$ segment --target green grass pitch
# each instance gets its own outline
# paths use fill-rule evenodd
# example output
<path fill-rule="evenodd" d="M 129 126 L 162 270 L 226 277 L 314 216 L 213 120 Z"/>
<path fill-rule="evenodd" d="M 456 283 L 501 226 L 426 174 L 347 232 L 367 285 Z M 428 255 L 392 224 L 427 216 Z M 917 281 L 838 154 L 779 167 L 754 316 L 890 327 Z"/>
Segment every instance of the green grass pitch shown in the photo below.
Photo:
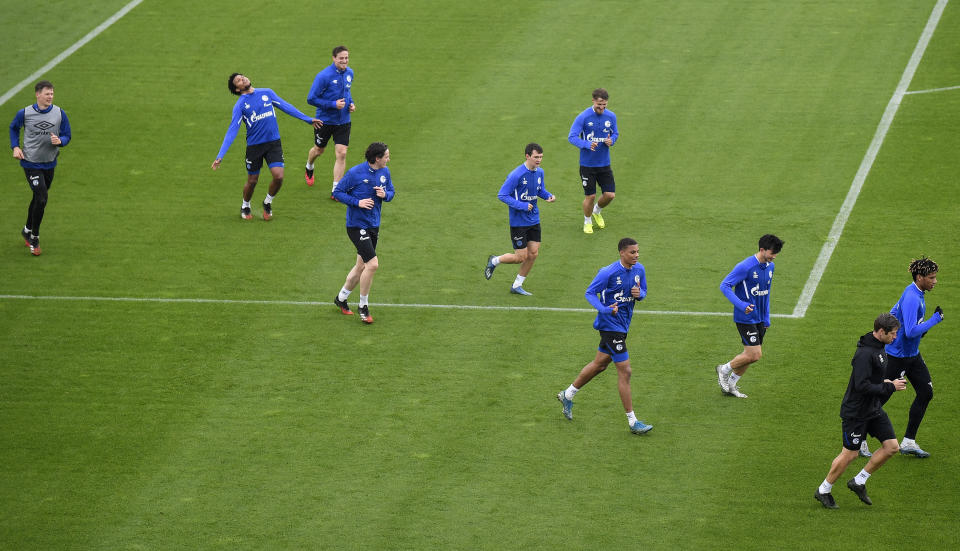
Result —
<path fill-rule="evenodd" d="M 32 258 L 17 236 L 30 195 L 17 162 L 1 162 L 0 319 L 0 549 L 717 549 L 956 548 L 960 460 L 952 430 L 960 401 L 955 376 L 960 263 L 956 113 L 960 110 L 960 10 L 948 3 L 908 89 L 903 98 L 805 316 L 791 314 L 937 1 L 718 1 L 500 2 L 199 2 L 146 0 L 46 74 L 73 125 L 74 140 L 62 153 L 42 230 L 43 256 Z M 347 166 L 356 165 L 371 140 L 389 143 L 397 198 L 385 206 L 371 327 L 340 315 L 330 303 L 355 258 L 343 228 L 343 207 L 327 199 L 333 153 L 320 157 L 313 189 L 301 177 L 312 133 L 305 123 L 280 115 L 287 174 L 270 222 L 239 220 L 244 144 L 239 136 L 217 172 L 210 171 L 234 101 L 224 83 L 237 70 L 309 113 L 306 96 L 313 78 L 340 43 L 350 47 L 357 107 Z M 827 512 L 811 496 L 840 448 L 839 407 L 856 341 L 909 283 L 908 262 L 923 253 L 941 263 L 940 283 L 926 303 L 943 306 L 947 319 L 922 341 L 937 390 L 917 438 L 931 459 L 893 458 L 870 479 L 871 508 L 841 486 L 864 462 L 855 461 L 834 492 L 841 509 Z M 593 355 L 597 340 L 582 292 L 599 267 L 616 259 L 616 241 L 625 235 L 638 238 L 650 288 L 629 333 L 637 416 L 657 427 L 643 438 L 629 435 L 611 372 L 599 377 L 577 396 L 573 423 L 562 418 L 555 396 Z M 741 348 L 729 316 L 692 314 L 730 311 L 717 283 L 768 231 L 785 238 L 772 296 L 774 318 L 761 359 L 742 379 L 748 401 L 721 397 L 712 369 Z M 0 70 L 0 93 L 12 88 L 125 5 L 126 0 L 7 2 L 0 27 L 6 59 Z M 495 194 L 530 140 L 543 144 L 547 187 L 559 200 L 542 206 L 544 237 L 541 255 L 525 285 L 531 298 L 507 293 L 516 267 L 502 265 L 489 283 L 480 275 L 487 254 L 509 252 L 505 209 Z M 583 236 L 576 150 L 565 141 L 570 124 L 600 85 L 609 90 L 622 135 L 612 152 L 619 196 L 605 214 L 607 229 Z M 901 436 L 913 391 L 892 398 L 886 408 Z M 33 99 L 32 84 L 0 107 L 5 122 Z M 408 305 L 539 307 L 543 309 L 464 309 Z M 50 13 L 56 33 L 44 28 L 36 12 Z M 267 190 L 266 174 L 253 198 L 257 207 Z"/>

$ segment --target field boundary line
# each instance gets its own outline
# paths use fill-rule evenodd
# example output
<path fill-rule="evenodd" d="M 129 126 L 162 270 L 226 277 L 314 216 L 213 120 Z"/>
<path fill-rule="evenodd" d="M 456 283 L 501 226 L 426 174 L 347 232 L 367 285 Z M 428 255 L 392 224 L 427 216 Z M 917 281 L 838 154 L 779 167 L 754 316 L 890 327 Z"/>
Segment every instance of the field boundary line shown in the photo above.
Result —
<path fill-rule="evenodd" d="M 333 302 L 327 301 L 261 300 L 247 299 L 168 298 L 158 297 L 115 297 L 81 296 L 29 295 L 20 295 L 0 294 L 2 300 L 20 300 L 114 302 L 133 302 L 209 304 L 247 305 L 325 306 L 333 306 Z M 521 306 L 471 305 L 412 303 L 378 303 L 370 302 L 371 306 L 379 307 L 462 310 L 532 311 L 587 313 L 595 314 L 596 310 L 589 308 Z M 635 309 L 635 314 L 654 315 L 719 316 L 732 316 L 731 312 L 660 311 Z M 771 317 L 792 318 L 797 317 L 790 314 L 771 314 Z"/>
<path fill-rule="evenodd" d="M 9 90 L 0 97 L 0 107 L 27 86 L 32 84 L 44 74 L 52 69 L 113 24 L 142 2 L 144 0 L 133 0 L 122 8 L 71 46 L 55 57 L 45 65 Z"/>
<path fill-rule="evenodd" d="M 803 318 L 811 302 L 865 181 L 870 171 L 918 66 L 938 24 L 948 0 L 939 0 L 934 8 L 920 37 L 898 84 L 884 112 L 876 131 L 843 203 L 837 215 L 793 311 L 793 317 Z"/>
<path fill-rule="evenodd" d="M 905 95 L 922 94 L 939 92 L 956 90 L 960 90 L 960 85 L 956 86 L 953 86 L 936 88 L 923 90 L 909 91 L 905 92 Z"/>

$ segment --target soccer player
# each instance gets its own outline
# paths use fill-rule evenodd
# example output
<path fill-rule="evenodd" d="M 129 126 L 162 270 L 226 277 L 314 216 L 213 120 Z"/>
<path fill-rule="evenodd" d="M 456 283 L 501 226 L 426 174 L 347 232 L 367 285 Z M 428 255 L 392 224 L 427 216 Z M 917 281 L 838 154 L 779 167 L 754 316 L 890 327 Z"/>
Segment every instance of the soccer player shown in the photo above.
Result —
<path fill-rule="evenodd" d="M 349 68 L 349 52 L 346 47 L 341 45 L 332 49 L 332 64 L 316 75 L 308 95 L 308 103 L 316 107 L 316 117 L 325 123 L 314 131 L 314 146 L 309 150 L 305 173 L 305 179 L 308 186 L 312 186 L 314 182 L 314 162 L 324 151 L 332 135 L 335 146 L 335 160 L 333 168 L 333 182 L 332 189 L 335 189 L 345 170 L 351 127 L 351 115 L 356 109 L 351 92 L 354 75 L 353 69 Z M 332 190 L 331 199 L 335 198 Z"/>
<path fill-rule="evenodd" d="M 525 148 L 525 161 L 510 173 L 498 193 L 498 199 L 508 205 L 508 213 L 511 240 L 513 245 L 514 252 L 497 256 L 490 255 L 483 274 L 487 280 L 491 278 L 496 267 L 501 263 L 512 264 L 521 264 L 517 276 L 510 289 L 511 293 L 522 295 L 533 295 L 521 287 L 538 256 L 541 242 L 541 230 L 538 204 L 538 197 L 553 203 L 557 198 L 544 188 L 544 172 L 540 166 L 543 156 L 543 149 L 539 144 L 529 143 Z"/>
<path fill-rule="evenodd" d="M 365 153 L 365 162 L 351 168 L 339 182 L 333 193 L 336 200 L 346 205 L 346 230 L 357 251 L 356 263 L 347 275 L 344 285 L 333 302 L 344 315 L 353 315 L 346 302 L 353 289 L 359 285 L 359 314 L 362 322 L 372 324 L 374 320 L 369 311 L 369 294 L 373 278 L 378 267 L 376 248 L 379 234 L 382 202 L 392 200 L 396 194 L 387 164 L 391 158 L 387 144 L 375 142 L 368 146 Z"/>
<path fill-rule="evenodd" d="M 875 319 L 873 332 L 861 336 L 851 363 L 852 371 L 839 413 L 842 420 L 842 448 L 840 454 L 833 460 L 827 476 L 815 493 L 815 497 L 825 508 L 838 509 L 831 492 L 833 485 L 853 460 L 857 458 L 862 440 L 866 440 L 868 434 L 878 439 L 882 444 L 859 473 L 847 482 L 847 487 L 857 495 L 859 499 L 868 505 L 873 505 L 865 489 L 866 480 L 892 456 L 898 452 L 898 446 L 894 430 L 889 418 L 882 408 L 883 403 L 893 392 L 905 389 L 906 382 L 903 378 L 892 379 L 886 378 L 885 371 L 887 355 L 883 348 L 895 340 L 900 323 L 893 315 L 884 312 Z"/>
<path fill-rule="evenodd" d="M 610 158 L 610 149 L 618 139 L 617 119 L 615 114 L 607 108 L 609 96 L 605 89 L 599 88 L 592 92 L 592 105 L 576 117 L 569 132 L 568 141 L 580 150 L 580 172 L 584 194 L 582 206 L 584 218 L 583 232 L 592 235 L 594 221 L 600 230 L 606 227 L 601 212 L 615 197 L 615 183 Z M 602 194 L 600 198 L 596 200 L 596 188 L 599 184 Z"/>
<path fill-rule="evenodd" d="M 272 202 L 282 186 L 284 175 L 283 153 L 274 106 L 288 114 L 311 124 L 317 129 L 323 124 L 319 119 L 312 119 L 278 96 L 273 90 L 266 88 L 255 89 L 247 77 L 239 73 L 233 73 L 228 80 L 228 87 L 231 93 L 239 96 L 231 115 L 231 121 L 216 159 L 210 167 L 214 170 L 218 169 L 224 156 L 233 142 L 242 123 L 246 128 L 246 137 L 247 145 L 245 161 L 248 177 L 243 190 L 243 199 L 240 216 L 245 220 L 252 219 L 250 201 L 259 178 L 259 172 L 265 160 L 273 178 L 262 207 L 264 220 L 272 220 Z"/>
<path fill-rule="evenodd" d="M 770 314 L 769 297 L 774 269 L 773 261 L 781 250 L 784 242 L 775 235 L 765 234 L 759 240 L 757 253 L 738 263 L 720 284 L 720 289 L 734 307 L 733 318 L 741 337 L 745 349 L 727 363 L 716 366 L 718 382 L 723 394 L 747 399 L 747 395 L 741 392 L 737 384 L 749 366 L 760 359 L 762 354 L 761 348 L 766 330 L 770 325 Z"/>
<path fill-rule="evenodd" d="M 54 175 L 60 148 L 65 146 L 71 141 L 71 128 L 66 113 L 59 107 L 53 104 L 54 94 L 54 86 L 50 81 L 42 80 L 35 85 L 36 103 L 17 111 L 9 127 L 10 143 L 13 157 L 19 160 L 32 192 L 26 223 L 21 232 L 25 244 L 34 256 L 40 256 L 39 231 L 48 199 L 48 194 Z M 20 132 L 23 128 L 23 148 L 20 147 Z"/>
<path fill-rule="evenodd" d="M 922 257 L 911 262 L 909 268 L 913 281 L 904 290 L 899 300 L 890 311 L 901 324 L 901 330 L 896 339 L 885 348 L 889 358 L 886 370 L 887 378 L 906 378 L 915 390 L 915 398 L 910 408 L 908 421 L 900 447 L 900 453 L 926 459 L 930 454 L 919 447 L 915 440 L 917 432 L 922 421 L 927 407 L 933 396 L 932 380 L 928 369 L 919 351 L 920 341 L 927 332 L 943 320 L 943 311 L 938 305 L 932 316 L 925 322 L 925 293 L 932 290 L 937 283 L 938 264 L 929 258 Z"/>
<path fill-rule="evenodd" d="M 572 420 L 573 398 L 582 387 L 607 368 L 612 360 L 618 371 L 618 390 L 626 415 L 630 431 L 635 434 L 642 434 L 650 431 L 653 427 L 637 419 L 634 411 L 630 386 L 631 368 L 626 340 L 635 304 L 647 296 L 647 285 L 644 266 L 638 263 L 639 254 L 637 241 L 631 238 L 623 238 L 618 242 L 619 260 L 601 269 L 585 291 L 586 300 L 598 311 L 593 327 L 600 332 L 600 343 L 594 359 L 583 368 L 570 386 L 556 395 L 562 406 L 562 413 L 568 420 Z"/>

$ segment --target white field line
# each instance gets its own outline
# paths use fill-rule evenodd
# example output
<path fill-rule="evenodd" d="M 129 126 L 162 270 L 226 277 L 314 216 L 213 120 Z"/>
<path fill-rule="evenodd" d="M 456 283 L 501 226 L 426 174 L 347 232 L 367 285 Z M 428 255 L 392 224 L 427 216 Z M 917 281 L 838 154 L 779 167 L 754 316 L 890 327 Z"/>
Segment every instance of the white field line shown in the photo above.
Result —
<path fill-rule="evenodd" d="M 798 300 L 793 312 L 794 317 L 803 318 L 811 302 L 860 192 L 881 147 L 899 107 L 940 19 L 948 0 L 939 0 L 932 12 L 896 89 L 886 109 L 844 201 Z"/>
<path fill-rule="evenodd" d="M 0 299 L 15 300 L 41 300 L 119 302 L 182 303 L 193 304 L 262 305 L 308 306 L 312 307 L 325 306 L 332 306 L 332 302 L 328 301 L 255 300 L 184 298 L 134 297 L 63 296 L 0 295 Z M 518 311 L 570 312 L 595 314 L 596 310 L 589 308 L 544 307 L 528 306 L 499 306 L 413 303 L 409 304 L 375 303 L 371 302 L 370 306 L 383 307 L 433 309 Z M 654 311 L 636 309 L 634 313 L 650 315 L 715 316 L 730 316 L 731 312 Z M 771 314 L 771 317 L 792 318 L 797 316 L 784 314 Z"/>
<path fill-rule="evenodd" d="M 944 87 L 924 90 L 911 91 L 905 92 L 905 95 L 918 94 L 922 94 L 938 92 L 956 90 L 960 90 L 960 86 L 952 86 L 948 87 Z"/>
<path fill-rule="evenodd" d="M 33 84 L 45 74 L 80 48 L 89 42 L 142 2 L 142 0 L 133 0 L 90 32 L 64 51 L 58 55 L 45 65 L 9 90 L 0 97 L 0 105 L 4 104 L 11 98 L 18 93 L 24 88 Z"/>

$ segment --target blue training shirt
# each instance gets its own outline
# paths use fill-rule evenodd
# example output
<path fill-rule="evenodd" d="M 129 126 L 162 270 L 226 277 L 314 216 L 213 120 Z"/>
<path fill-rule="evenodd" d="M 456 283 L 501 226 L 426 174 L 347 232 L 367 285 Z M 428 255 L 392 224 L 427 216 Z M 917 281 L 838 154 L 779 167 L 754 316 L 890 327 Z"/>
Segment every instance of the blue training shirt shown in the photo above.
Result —
<path fill-rule="evenodd" d="M 619 260 L 600 269 L 597 275 L 586 289 L 585 296 L 587 301 L 599 311 L 592 327 L 601 331 L 611 331 L 627 333 L 631 322 L 635 302 L 647 297 L 647 285 L 644 266 L 638 263 L 628 269 Z M 631 293 L 631 289 L 636 286 L 640 288 L 640 297 L 635 299 Z M 614 303 L 618 303 L 618 312 L 614 315 L 611 308 Z"/>
<path fill-rule="evenodd" d="M 755 324 L 762 323 L 765 327 L 770 327 L 770 310 L 769 297 L 774 269 L 774 262 L 761 263 L 754 254 L 736 265 L 732 271 L 724 278 L 720 285 L 720 289 L 726 297 L 734 306 L 733 318 L 736 323 Z M 749 315 L 744 312 L 748 305 L 753 305 L 754 309 Z"/>
<path fill-rule="evenodd" d="M 335 64 L 330 65 L 317 74 L 309 92 L 307 102 L 316 107 L 316 117 L 326 124 L 339 125 L 349 123 L 351 119 L 349 107 L 353 103 L 351 91 L 354 74 L 352 69 L 348 67 L 342 71 L 338 70 Z M 346 99 L 343 109 L 338 109 L 336 105 L 338 99 Z"/>
<path fill-rule="evenodd" d="M 368 162 L 363 162 L 347 171 L 334 190 L 333 194 L 336 199 L 347 206 L 346 213 L 346 227 L 357 228 L 371 228 L 380 226 L 382 201 L 392 201 L 395 193 L 389 169 L 384 167 L 375 171 Z M 375 201 L 372 209 L 365 209 L 358 206 L 360 199 L 371 198 Z M 377 197 L 374 187 L 383 186 L 387 195 L 383 198 Z"/>
<path fill-rule="evenodd" d="M 574 121 L 569 132 L 568 141 L 573 145 L 579 148 L 580 154 L 580 165 L 588 167 L 601 167 L 610 166 L 610 147 L 605 144 L 604 140 L 609 137 L 615 145 L 619 136 L 616 116 L 610 109 L 605 109 L 603 114 L 597 115 L 591 106 L 577 116 Z M 597 145 L 596 150 L 591 150 L 590 145 L 596 141 Z"/>
<path fill-rule="evenodd" d="M 920 342 L 924 334 L 930 329 L 942 321 L 942 316 L 936 312 L 928 321 L 922 321 L 925 314 L 925 305 L 924 292 L 919 289 L 915 283 L 911 283 L 905 289 L 900 298 L 890 311 L 900 322 L 900 328 L 894 341 L 885 347 L 887 354 L 900 358 L 918 356 Z"/>
<path fill-rule="evenodd" d="M 510 227 L 534 226 L 540 222 L 539 211 L 537 204 L 537 198 L 549 199 L 553 195 L 544 188 L 544 170 L 539 167 L 533 170 L 527 169 L 525 162 L 521 164 L 509 174 L 498 193 L 498 199 L 508 205 Z M 528 204 L 533 204 L 533 208 L 529 209 Z"/>
<path fill-rule="evenodd" d="M 280 136 L 274 105 L 287 114 L 312 124 L 312 119 L 278 96 L 272 89 L 264 88 L 256 88 L 251 93 L 240 95 L 233 109 L 229 126 L 217 157 L 219 160 L 224 157 L 237 135 L 241 124 L 246 126 L 246 141 L 248 146 L 279 140 Z"/>

